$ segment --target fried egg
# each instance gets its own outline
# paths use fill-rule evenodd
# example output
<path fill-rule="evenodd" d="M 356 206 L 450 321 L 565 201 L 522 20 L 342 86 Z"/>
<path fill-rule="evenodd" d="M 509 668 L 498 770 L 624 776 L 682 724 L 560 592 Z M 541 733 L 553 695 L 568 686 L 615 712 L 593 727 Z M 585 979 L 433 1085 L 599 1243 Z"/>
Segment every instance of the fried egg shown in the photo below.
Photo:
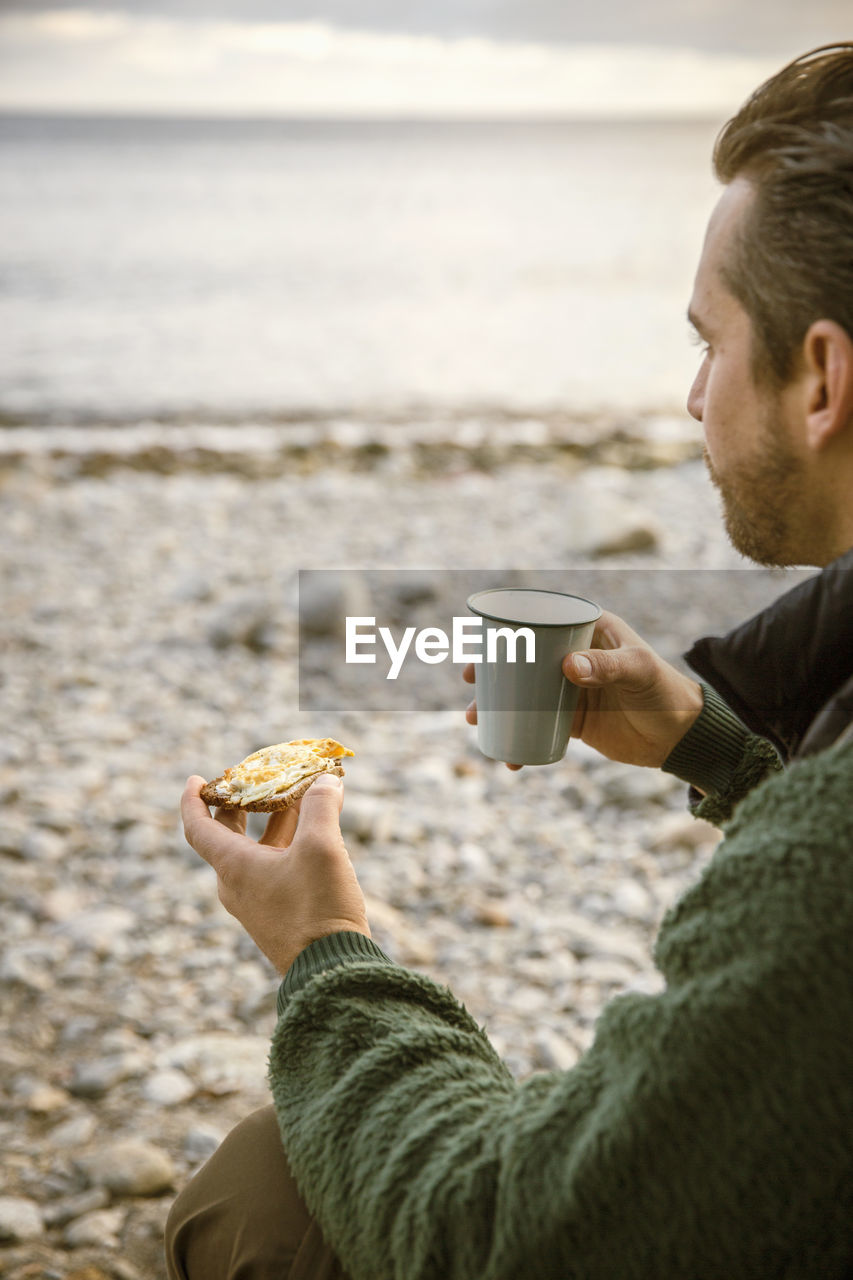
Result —
<path fill-rule="evenodd" d="M 337 772 L 336 763 L 341 759 L 355 754 L 332 738 L 299 740 L 272 745 L 256 751 L 237 765 L 226 769 L 216 785 L 216 797 L 243 806 L 271 799 L 286 792 L 305 779 L 326 772 Z"/>

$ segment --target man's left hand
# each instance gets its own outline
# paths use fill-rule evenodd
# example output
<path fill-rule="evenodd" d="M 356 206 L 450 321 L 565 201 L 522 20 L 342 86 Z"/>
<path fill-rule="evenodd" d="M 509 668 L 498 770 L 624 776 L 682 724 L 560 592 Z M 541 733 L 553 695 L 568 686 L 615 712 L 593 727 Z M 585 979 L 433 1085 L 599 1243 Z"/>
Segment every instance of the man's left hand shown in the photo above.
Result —
<path fill-rule="evenodd" d="M 212 866 L 217 875 L 220 902 L 236 917 L 282 976 L 299 953 L 316 939 L 338 931 L 354 931 L 370 936 L 363 895 L 341 834 L 339 816 L 343 800 L 343 783 L 326 773 L 317 778 L 297 805 L 271 815 L 259 843 L 245 835 L 246 814 L 239 810 L 218 810 L 214 819 L 199 795 L 205 780 L 197 776 L 189 778 L 180 805 L 187 842 Z"/>

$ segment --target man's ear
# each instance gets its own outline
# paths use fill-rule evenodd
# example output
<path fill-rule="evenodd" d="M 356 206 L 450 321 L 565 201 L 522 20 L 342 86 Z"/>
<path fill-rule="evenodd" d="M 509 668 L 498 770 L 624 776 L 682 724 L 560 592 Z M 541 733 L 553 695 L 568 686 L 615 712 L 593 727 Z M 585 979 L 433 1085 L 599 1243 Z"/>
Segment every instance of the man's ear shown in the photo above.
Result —
<path fill-rule="evenodd" d="M 818 452 L 848 428 L 853 431 L 853 339 L 842 326 L 833 321 L 823 319 L 812 323 L 803 341 L 802 352 L 804 367 L 806 437 L 809 447 Z"/>

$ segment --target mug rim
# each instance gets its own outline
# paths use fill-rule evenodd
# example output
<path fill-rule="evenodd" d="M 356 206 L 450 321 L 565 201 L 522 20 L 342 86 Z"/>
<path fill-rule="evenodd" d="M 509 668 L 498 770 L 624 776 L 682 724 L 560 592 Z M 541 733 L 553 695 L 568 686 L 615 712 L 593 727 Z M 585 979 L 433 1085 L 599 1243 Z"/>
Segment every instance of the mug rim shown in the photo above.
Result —
<path fill-rule="evenodd" d="M 484 588 L 467 597 L 466 605 L 470 612 L 486 619 L 523 626 L 564 629 L 568 627 L 585 625 L 599 620 L 603 612 L 602 607 L 587 598 L 570 593 L 543 588 L 527 587 Z M 579 601 L 589 606 L 594 611 L 593 616 L 585 617 L 572 622 L 532 622 L 523 619 L 498 615 L 493 612 L 476 607 L 475 602 L 480 597 L 487 595 L 493 596 L 510 593 L 515 594 L 529 594 L 555 596 L 565 599 Z"/>

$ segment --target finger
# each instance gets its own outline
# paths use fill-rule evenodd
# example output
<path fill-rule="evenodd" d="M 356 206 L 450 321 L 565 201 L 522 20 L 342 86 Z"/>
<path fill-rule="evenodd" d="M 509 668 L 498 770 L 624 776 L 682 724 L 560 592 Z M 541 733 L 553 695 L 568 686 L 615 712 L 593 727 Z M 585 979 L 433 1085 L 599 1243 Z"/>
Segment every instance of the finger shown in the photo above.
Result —
<path fill-rule="evenodd" d="M 588 707 L 588 698 L 585 692 L 581 691 L 579 695 L 572 722 L 570 733 L 570 738 L 582 738 L 584 725 Z"/>
<path fill-rule="evenodd" d="M 259 843 L 284 849 L 289 846 L 296 831 L 300 809 L 298 803 L 282 810 L 271 813 Z"/>
<path fill-rule="evenodd" d="M 462 677 L 464 681 L 470 684 L 475 683 L 475 669 L 473 663 L 469 663 L 463 668 Z"/>
<path fill-rule="evenodd" d="M 465 711 L 465 718 L 467 722 L 472 725 L 477 725 L 477 712 L 476 701 L 472 701 L 467 707 Z"/>
<path fill-rule="evenodd" d="M 212 819 L 208 807 L 201 798 L 200 791 L 206 780 L 194 774 L 188 779 L 181 800 L 181 812 L 185 837 L 192 848 L 217 871 L 228 854 L 234 848 L 235 834 Z"/>
<path fill-rule="evenodd" d="M 240 834 L 244 834 L 246 830 L 247 819 L 245 810 L 239 809 L 225 809 L 221 808 L 216 810 L 215 820 L 225 827 Z"/>
<path fill-rule="evenodd" d="M 608 650 L 630 645 L 645 645 L 640 636 L 619 616 L 609 611 L 603 611 L 595 626 L 591 647 Z"/>
<path fill-rule="evenodd" d="M 332 774 L 321 774 L 311 785 L 302 797 L 296 833 L 292 842 L 293 846 L 307 841 L 322 847 L 339 846 L 341 842 L 340 813 L 343 801 L 343 782 Z"/>
<path fill-rule="evenodd" d="M 574 683 L 584 682 L 594 676 L 594 669 L 592 660 L 588 652 L 578 652 L 565 656 L 562 665 L 563 674 Z"/>
<path fill-rule="evenodd" d="M 656 662 L 653 652 L 644 646 L 607 650 L 593 649 L 569 655 L 564 659 L 562 669 L 567 678 L 574 683 L 583 686 L 617 685 L 627 692 L 637 693 L 646 692 L 655 680 Z"/>

